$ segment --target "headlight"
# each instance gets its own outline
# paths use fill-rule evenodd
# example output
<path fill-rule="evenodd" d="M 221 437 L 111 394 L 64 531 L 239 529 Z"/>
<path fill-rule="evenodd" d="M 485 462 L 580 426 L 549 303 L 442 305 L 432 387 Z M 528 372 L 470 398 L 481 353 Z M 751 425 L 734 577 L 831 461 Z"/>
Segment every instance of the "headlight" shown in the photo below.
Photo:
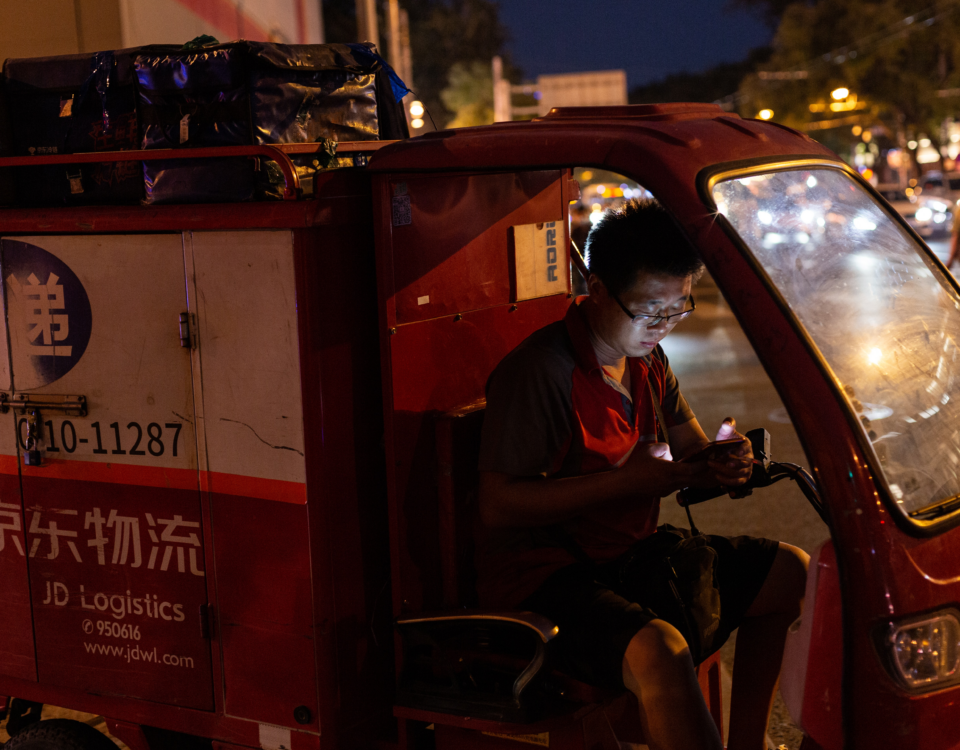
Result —
<path fill-rule="evenodd" d="M 921 689 L 927 687 L 941 687 L 945 683 L 956 681 L 960 674 L 960 622 L 954 612 L 944 612 L 901 624 L 891 623 L 887 643 L 892 656 L 892 664 L 901 683 L 909 689 Z"/>
<path fill-rule="evenodd" d="M 934 223 L 942 223 L 946 220 L 947 216 L 945 213 L 936 213 L 933 218 Z"/>
<path fill-rule="evenodd" d="M 915 216 L 916 220 L 923 222 L 931 220 L 933 214 L 930 208 L 925 206 L 920 208 L 916 210 Z"/>

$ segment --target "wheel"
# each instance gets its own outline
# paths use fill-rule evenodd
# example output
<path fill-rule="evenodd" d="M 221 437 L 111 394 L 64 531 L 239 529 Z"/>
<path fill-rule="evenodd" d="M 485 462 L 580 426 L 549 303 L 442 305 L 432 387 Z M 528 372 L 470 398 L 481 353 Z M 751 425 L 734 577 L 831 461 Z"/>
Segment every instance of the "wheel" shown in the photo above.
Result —
<path fill-rule="evenodd" d="M 102 733 L 82 722 L 65 719 L 50 719 L 35 723 L 25 728 L 3 745 L 3 750 L 118 750 L 117 745 Z"/>

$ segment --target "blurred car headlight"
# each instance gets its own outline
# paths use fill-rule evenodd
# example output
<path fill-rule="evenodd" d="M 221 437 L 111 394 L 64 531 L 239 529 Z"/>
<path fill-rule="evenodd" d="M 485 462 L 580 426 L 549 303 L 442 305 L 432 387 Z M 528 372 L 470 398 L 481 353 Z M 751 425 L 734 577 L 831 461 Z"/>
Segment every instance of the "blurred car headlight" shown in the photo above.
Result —
<path fill-rule="evenodd" d="M 900 623 L 890 623 L 886 642 L 894 675 L 905 688 L 913 691 L 943 687 L 960 679 L 960 620 L 954 611 L 946 611 Z"/>
<path fill-rule="evenodd" d="M 931 200 L 926 201 L 926 205 L 930 208 L 935 211 L 941 212 L 945 212 L 949 210 L 949 205 L 943 202 L 939 201 Z"/>
<path fill-rule="evenodd" d="M 915 214 L 915 220 L 923 222 L 928 221 L 932 218 L 933 214 L 932 210 L 925 206 L 921 206 L 923 207 L 918 208 Z"/>
<path fill-rule="evenodd" d="M 934 223 L 940 224 L 944 222 L 947 218 L 947 214 L 943 213 L 936 213 L 933 217 Z"/>

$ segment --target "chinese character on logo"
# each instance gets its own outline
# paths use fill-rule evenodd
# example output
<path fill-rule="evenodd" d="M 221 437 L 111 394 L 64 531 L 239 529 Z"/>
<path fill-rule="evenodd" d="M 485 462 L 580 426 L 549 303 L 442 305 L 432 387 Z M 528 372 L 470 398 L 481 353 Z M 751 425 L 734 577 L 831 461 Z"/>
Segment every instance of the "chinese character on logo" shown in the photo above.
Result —
<path fill-rule="evenodd" d="M 19 505 L 0 502 L 0 552 L 2 552 L 5 546 L 5 532 L 8 531 L 12 532 L 10 536 L 13 545 L 22 557 L 24 555 L 19 536 L 21 529 Z"/>
<path fill-rule="evenodd" d="M 179 527 L 188 528 L 200 528 L 199 522 L 192 522 L 184 521 L 181 515 L 174 515 L 173 519 L 154 519 L 150 513 L 145 513 L 149 526 L 148 533 L 153 543 L 166 542 L 171 544 L 165 547 L 160 567 L 160 571 L 166 571 L 169 567 L 174 549 L 176 549 L 178 569 L 181 573 L 186 572 L 185 563 L 184 546 L 172 546 L 173 544 L 182 545 L 190 545 L 188 551 L 190 571 L 193 575 L 204 576 L 205 572 L 197 568 L 197 551 L 200 546 L 200 541 L 197 534 L 193 533 L 177 536 L 173 534 Z M 147 568 L 154 569 L 160 547 L 154 546 L 151 550 Z M 154 527 L 158 524 L 165 527 L 158 538 Z"/>
<path fill-rule="evenodd" d="M 77 562 L 82 562 L 75 543 L 72 539 L 77 537 L 78 533 L 74 531 L 66 531 L 58 529 L 56 520 L 49 521 L 47 528 L 40 528 L 42 508 L 31 508 L 32 512 L 29 533 L 36 535 L 44 535 L 50 537 L 50 549 L 45 559 L 55 559 L 59 556 L 60 550 L 59 536 L 68 538 L 67 545 Z M 29 558 L 34 558 L 42 541 L 42 536 L 39 536 L 33 539 L 29 554 Z M 57 510 L 51 512 L 67 516 L 78 516 L 78 510 Z"/>
<path fill-rule="evenodd" d="M 116 528 L 111 563 L 125 565 L 132 552 L 133 561 L 129 567 L 136 568 L 142 564 L 139 527 L 139 519 L 135 517 L 119 516 L 116 510 L 111 510 L 107 518 L 103 517 L 99 508 L 95 507 L 92 512 L 86 512 L 84 528 L 88 529 L 93 525 L 95 537 L 87 541 L 87 546 L 97 547 L 98 563 L 103 566 L 106 562 L 105 549 L 110 540 L 103 532 L 103 527 Z"/>
<path fill-rule="evenodd" d="M 69 336 L 69 324 L 65 309 L 63 286 L 59 284 L 59 277 L 51 271 L 46 284 L 41 284 L 35 274 L 30 274 L 26 284 L 21 285 L 13 274 L 7 280 L 19 300 L 28 329 L 29 349 L 30 354 L 68 357 L 72 356 L 72 347 L 54 343 L 63 341 Z M 63 311 L 60 315 L 57 311 Z"/>

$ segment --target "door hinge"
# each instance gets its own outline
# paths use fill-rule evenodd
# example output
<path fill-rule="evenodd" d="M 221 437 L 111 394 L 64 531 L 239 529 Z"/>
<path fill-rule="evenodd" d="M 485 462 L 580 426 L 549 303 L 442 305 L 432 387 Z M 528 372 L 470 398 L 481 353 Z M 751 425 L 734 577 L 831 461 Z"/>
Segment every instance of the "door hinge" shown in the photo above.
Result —
<path fill-rule="evenodd" d="M 195 332 L 196 326 L 196 316 L 188 312 L 183 312 L 179 314 L 179 326 L 180 346 L 184 348 L 196 349 L 196 336 Z"/>

